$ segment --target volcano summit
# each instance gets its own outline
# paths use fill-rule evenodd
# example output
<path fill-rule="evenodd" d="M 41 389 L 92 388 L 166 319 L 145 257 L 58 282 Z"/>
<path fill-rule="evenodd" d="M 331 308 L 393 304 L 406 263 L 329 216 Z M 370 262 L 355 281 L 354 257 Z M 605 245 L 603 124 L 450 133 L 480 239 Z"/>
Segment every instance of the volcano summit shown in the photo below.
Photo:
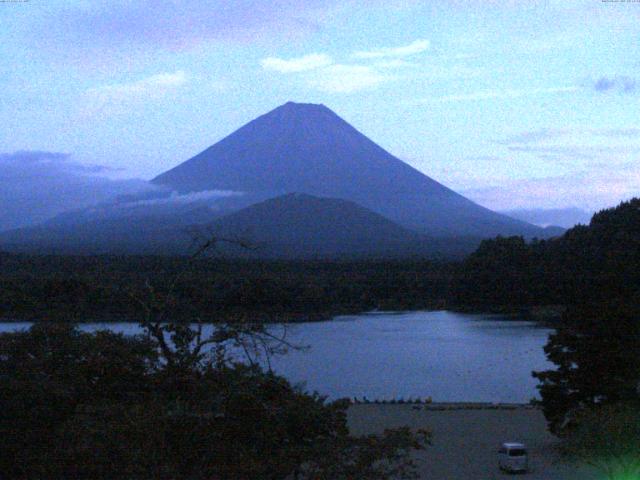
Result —
<path fill-rule="evenodd" d="M 447 237 L 460 236 L 489 237 L 500 235 L 544 236 L 542 229 L 491 211 L 465 198 L 398 159 L 369 139 L 325 106 L 289 102 L 257 118 L 199 154 L 152 180 L 155 184 L 165 186 L 182 193 L 215 190 L 238 191 L 264 199 L 295 192 L 322 197 L 340 198 L 354 202 L 408 228 L 433 237 Z"/>
<path fill-rule="evenodd" d="M 245 237 L 249 231 L 252 239 L 265 246 L 264 255 L 281 257 L 296 256 L 429 255 L 446 256 L 472 252 L 481 239 L 500 235 L 547 236 L 544 229 L 486 209 L 451 190 L 395 157 L 362 134 L 325 106 L 289 102 L 257 118 L 199 154 L 153 179 L 151 191 L 118 199 L 95 207 L 63 214 L 41 225 L 0 233 L 0 246 L 10 250 L 100 253 L 121 252 L 150 253 L 187 253 L 190 242 L 186 230 L 199 226 L 224 236 Z"/>

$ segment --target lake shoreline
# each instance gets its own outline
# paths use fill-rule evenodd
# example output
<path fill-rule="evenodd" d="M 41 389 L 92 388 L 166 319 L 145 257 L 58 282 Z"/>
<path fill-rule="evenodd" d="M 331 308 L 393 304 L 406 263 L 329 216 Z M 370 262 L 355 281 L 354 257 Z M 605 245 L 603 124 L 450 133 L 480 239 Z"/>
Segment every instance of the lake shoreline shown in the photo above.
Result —
<path fill-rule="evenodd" d="M 397 309 L 373 309 L 369 310 L 347 309 L 339 309 L 328 312 L 304 313 L 270 314 L 260 314 L 263 318 L 256 320 L 256 323 L 273 324 L 293 324 L 330 321 L 338 317 L 374 314 L 378 313 L 391 314 L 405 314 L 415 312 L 433 312 L 446 311 L 463 314 L 474 315 L 494 315 L 499 316 L 506 321 L 512 320 L 519 321 L 524 320 L 536 322 L 543 326 L 553 327 L 558 324 L 566 307 L 562 305 L 537 305 L 508 308 L 503 307 L 483 308 L 478 308 L 467 306 L 449 306 L 438 304 L 423 308 Z M 101 316 L 82 320 L 72 319 L 68 320 L 52 319 L 35 320 L 31 318 L 0 317 L 0 323 L 42 322 L 83 324 L 98 323 L 112 324 L 123 323 L 140 324 L 140 320 L 112 316 Z M 201 323 L 205 324 L 223 324 L 224 320 Z"/>
<path fill-rule="evenodd" d="M 295 384 L 303 384 L 306 391 L 317 391 L 331 399 L 375 399 L 401 403 L 418 399 L 440 402 L 463 401 L 513 403 L 524 403 L 539 396 L 531 372 L 547 370 L 550 366 L 542 350 L 552 330 L 530 321 L 498 315 L 474 315 L 443 311 L 384 312 L 374 311 L 366 314 L 338 316 L 331 321 L 288 324 L 272 324 L 266 328 L 277 338 L 284 336 L 291 345 L 311 348 L 289 349 L 288 354 L 272 356 L 265 364 Z M 89 333 L 106 329 L 125 335 L 145 334 L 137 322 L 79 323 L 77 329 Z M 8 332 L 27 329 L 32 323 L 0 323 L 0 331 Z M 214 325 L 203 325 L 203 335 L 210 335 L 218 327 Z M 230 345 L 229 355 L 242 358 L 243 352 Z"/>

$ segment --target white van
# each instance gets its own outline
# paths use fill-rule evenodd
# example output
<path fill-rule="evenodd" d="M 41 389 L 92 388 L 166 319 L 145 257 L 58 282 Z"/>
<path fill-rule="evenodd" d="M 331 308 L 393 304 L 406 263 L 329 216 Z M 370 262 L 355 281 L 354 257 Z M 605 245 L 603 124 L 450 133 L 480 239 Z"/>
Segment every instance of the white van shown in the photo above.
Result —
<path fill-rule="evenodd" d="M 503 471 L 511 473 L 524 472 L 528 471 L 528 454 L 525 445 L 521 443 L 503 443 L 499 451 L 499 468 Z"/>

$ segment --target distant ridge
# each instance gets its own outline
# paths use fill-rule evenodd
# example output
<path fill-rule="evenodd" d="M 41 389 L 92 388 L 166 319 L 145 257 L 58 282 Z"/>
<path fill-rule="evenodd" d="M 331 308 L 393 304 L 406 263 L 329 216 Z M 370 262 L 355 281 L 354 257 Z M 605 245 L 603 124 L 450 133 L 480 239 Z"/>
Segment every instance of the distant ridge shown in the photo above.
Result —
<path fill-rule="evenodd" d="M 210 226 L 213 234 L 226 238 L 240 238 L 254 245 L 252 255 L 263 257 L 333 258 L 338 257 L 377 257 L 428 256 L 455 257 L 472 252 L 480 239 L 470 239 L 457 245 L 432 239 L 406 229 L 376 213 L 347 200 L 315 197 L 307 194 L 292 193 L 258 203 L 216 220 Z"/>
<path fill-rule="evenodd" d="M 184 193 L 208 190 L 231 190 L 266 198 L 293 192 L 350 200 L 376 212 L 405 227 L 433 236 L 471 236 L 490 237 L 500 234 L 504 235 L 545 236 L 541 228 L 491 211 L 476 204 L 430 178 L 395 157 L 370 140 L 324 105 L 288 102 L 250 122 L 194 157 L 155 178 L 152 182 Z"/>
<path fill-rule="evenodd" d="M 499 212 L 512 217 L 536 225 L 544 227 L 553 226 L 561 227 L 567 229 L 579 224 L 588 224 L 592 215 L 590 212 L 581 209 L 573 208 L 541 209 L 516 209 Z"/>
<path fill-rule="evenodd" d="M 0 232 L 0 249 L 16 252 L 31 252 L 65 254 L 145 254 L 182 255 L 191 253 L 200 240 L 213 237 L 240 240 L 251 248 L 242 248 L 223 242 L 217 245 L 220 252 L 232 257 L 305 259 L 426 257 L 431 258 L 460 258 L 472 252 L 480 242 L 480 238 L 440 239 L 427 237 L 402 227 L 378 214 L 347 200 L 315 197 L 305 194 L 293 193 L 259 202 L 211 221 L 212 212 L 202 208 L 183 212 L 178 216 L 149 215 L 145 216 L 93 218 L 89 215 L 67 222 L 60 220 L 35 227 Z"/>

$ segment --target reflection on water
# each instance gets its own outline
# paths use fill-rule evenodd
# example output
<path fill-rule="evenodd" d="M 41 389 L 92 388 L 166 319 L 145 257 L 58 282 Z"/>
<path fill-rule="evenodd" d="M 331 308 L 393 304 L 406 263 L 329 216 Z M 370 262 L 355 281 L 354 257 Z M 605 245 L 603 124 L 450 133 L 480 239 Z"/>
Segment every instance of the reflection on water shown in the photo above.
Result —
<path fill-rule="evenodd" d="M 288 339 L 297 344 L 311 346 L 306 351 L 295 351 L 272 360 L 273 369 L 295 382 L 305 382 L 307 390 L 315 390 L 332 398 L 365 396 L 370 399 L 431 397 L 436 401 L 526 402 L 536 395 L 535 382 L 530 371 L 549 368 L 542 349 L 551 330 L 537 327 L 533 322 L 502 319 L 496 316 L 463 314 L 441 311 L 442 312 L 375 313 L 338 317 L 331 321 L 288 325 Z M 82 324 L 81 329 L 90 330 L 105 328 L 129 334 L 140 332 L 137 325 L 128 323 Z M 1 323 L 0 332 L 29 327 L 27 323 Z"/>

